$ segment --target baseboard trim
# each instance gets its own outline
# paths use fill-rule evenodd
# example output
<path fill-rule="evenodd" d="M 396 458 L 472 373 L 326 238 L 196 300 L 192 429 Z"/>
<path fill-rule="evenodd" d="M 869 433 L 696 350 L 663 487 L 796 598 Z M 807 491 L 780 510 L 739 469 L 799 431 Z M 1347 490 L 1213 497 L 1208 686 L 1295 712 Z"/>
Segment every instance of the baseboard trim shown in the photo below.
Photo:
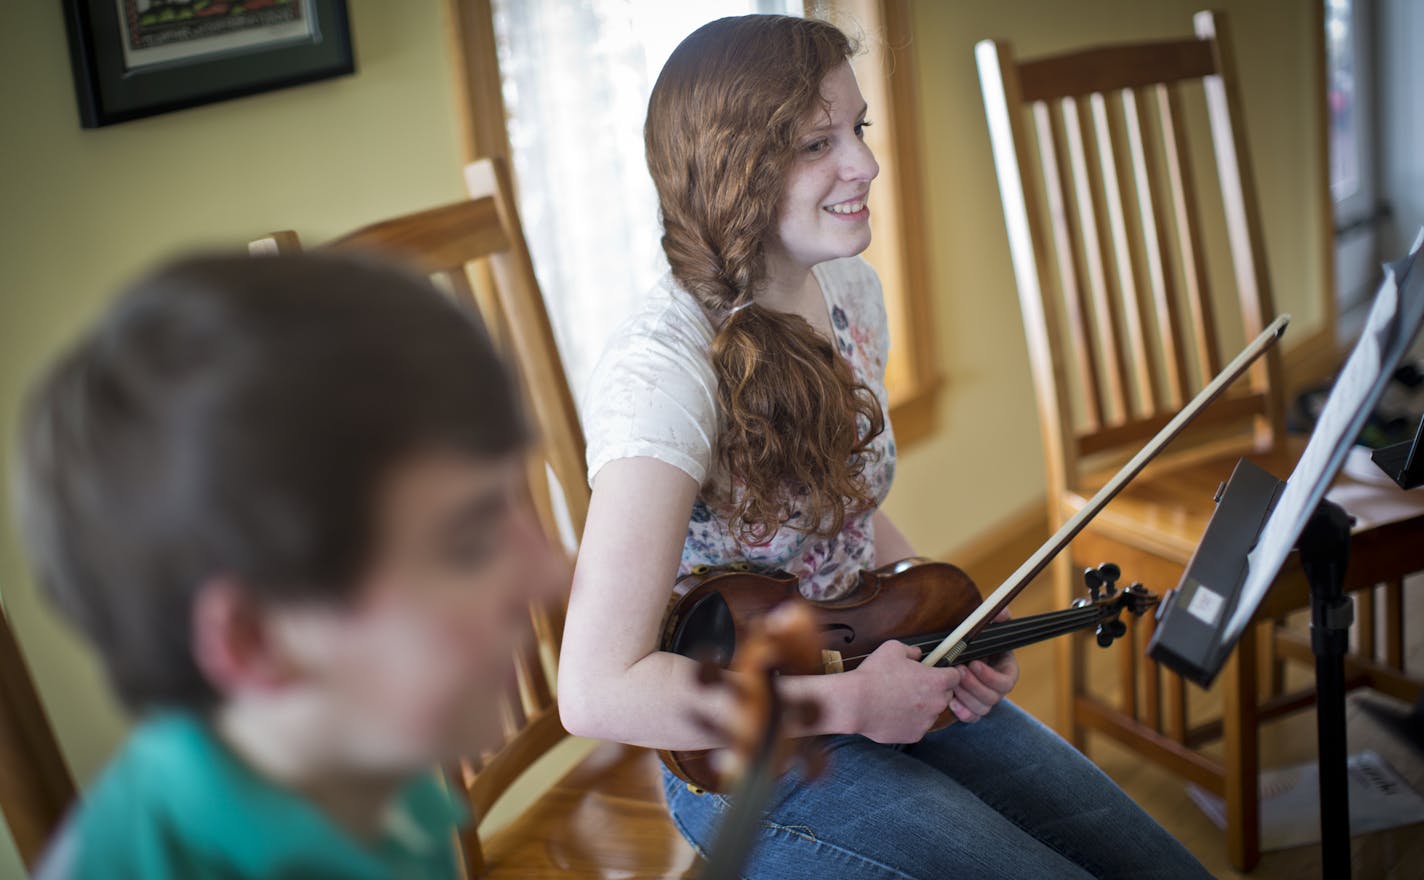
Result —
<path fill-rule="evenodd" d="M 971 574 L 983 568 L 997 557 L 1016 546 L 1040 544 L 1049 533 L 1048 513 L 1046 498 L 1041 495 L 941 554 L 939 558 L 951 562 Z"/>

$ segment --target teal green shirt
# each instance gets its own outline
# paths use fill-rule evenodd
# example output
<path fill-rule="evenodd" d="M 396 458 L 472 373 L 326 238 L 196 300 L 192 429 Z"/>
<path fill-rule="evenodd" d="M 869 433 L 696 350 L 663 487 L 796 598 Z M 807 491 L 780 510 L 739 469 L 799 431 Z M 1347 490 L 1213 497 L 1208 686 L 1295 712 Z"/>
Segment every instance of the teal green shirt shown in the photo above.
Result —
<path fill-rule="evenodd" d="M 41 872 L 40 877 L 111 878 L 234 878 L 456 878 L 454 834 L 467 815 L 430 774 L 413 780 L 393 803 L 380 841 L 359 841 L 301 797 L 258 776 L 215 737 L 210 727 L 192 714 L 160 714 L 140 725 L 85 797 Z"/>

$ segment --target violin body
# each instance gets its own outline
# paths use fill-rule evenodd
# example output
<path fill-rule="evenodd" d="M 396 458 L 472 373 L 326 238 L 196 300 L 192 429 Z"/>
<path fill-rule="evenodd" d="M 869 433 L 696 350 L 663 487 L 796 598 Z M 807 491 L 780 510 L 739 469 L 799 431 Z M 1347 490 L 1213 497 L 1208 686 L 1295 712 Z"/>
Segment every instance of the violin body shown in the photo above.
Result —
<path fill-rule="evenodd" d="M 874 570 L 862 571 L 855 587 L 846 595 L 831 601 L 809 602 L 821 648 L 820 674 L 831 674 L 853 670 L 881 644 L 892 639 L 922 647 L 927 653 L 982 606 L 981 592 L 967 574 L 952 564 L 912 557 Z M 678 580 L 660 633 L 659 648 L 728 669 L 750 636 L 754 622 L 788 599 L 802 600 L 795 577 L 785 572 L 756 573 L 743 564 L 731 567 L 698 570 Z M 1105 647 L 1127 630 L 1119 618 L 1124 607 L 1139 616 L 1157 602 L 1157 597 L 1136 583 L 1119 590 L 1115 585 L 1121 571 L 1110 563 L 1083 573 L 1092 597 L 1078 600 L 1072 608 L 1001 622 L 984 619 L 968 631 L 952 656 L 956 666 L 1096 625 L 1099 645 Z M 672 772 L 698 790 L 717 791 L 718 776 L 712 762 L 717 750 L 659 751 L 660 758 Z M 954 722 L 954 714 L 946 708 L 931 728 L 938 730 Z"/>
<path fill-rule="evenodd" d="M 947 563 L 911 558 L 874 570 L 862 571 L 857 584 L 847 595 L 827 602 L 810 602 L 821 640 L 823 674 L 852 670 L 882 643 L 894 639 L 910 642 L 944 636 L 980 605 L 982 598 L 977 586 L 960 568 Z M 783 572 L 757 573 L 740 568 L 699 570 L 678 580 L 660 636 L 660 649 L 729 667 L 752 622 L 789 599 L 801 599 L 795 576 Z M 659 756 L 675 775 L 697 788 L 716 791 L 710 750 L 684 751 L 659 750 Z M 947 709 L 934 724 L 936 730 L 955 720 Z"/>

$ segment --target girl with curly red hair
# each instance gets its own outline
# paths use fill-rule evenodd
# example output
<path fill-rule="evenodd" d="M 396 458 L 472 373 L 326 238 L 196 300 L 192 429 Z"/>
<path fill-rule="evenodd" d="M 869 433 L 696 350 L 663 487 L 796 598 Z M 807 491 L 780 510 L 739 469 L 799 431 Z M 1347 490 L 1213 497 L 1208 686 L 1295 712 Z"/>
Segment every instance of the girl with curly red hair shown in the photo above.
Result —
<path fill-rule="evenodd" d="M 833 600 L 854 586 L 859 571 L 915 555 L 907 540 L 880 508 L 891 485 L 896 453 L 883 386 L 889 338 L 879 281 L 859 255 L 870 242 L 868 195 L 879 168 L 863 138 L 868 112 L 848 60 L 854 48 L 842 32 L 821 20 L 758 15 L 718 20 L 691 34 L 669 58 L 653 90 L 645 130 L 648 164 L 658 191 L 670 272 L 616 335 L 591 377 L 584 407 L 592 501 L 578 561 L 562 652 L 559 699 L 564 724 L 573 733 L 664 749 L 689 750 L 723 746 L 694 716 L 723 715 L 728 697 L 694 686 L 696 663 L 658 649 L 658 631 L 674 579 L 698 566 L 741 562 L 795 574 L 807 599 Z M 748 874 L 780 878 L 995 876 L 1207 876 L 1192 856 L 1070 745 L 1004 699 L 1020 674 L 1012 653 L 954 668 L 924 667 L 915 648 L 888 641 L 851 673 L 782 678 L 785 691 L 820 702 L 821 717 L 798 735 L 826 735 L 830 769 L 814 782 L 789 773 L 777 786 Z M 681 831 L 698 848 L 707 846 L 727 800 L 692 790 L 667 773 L 668 805 Z M 926 734 L 946 707 L 963 723 Z"/>

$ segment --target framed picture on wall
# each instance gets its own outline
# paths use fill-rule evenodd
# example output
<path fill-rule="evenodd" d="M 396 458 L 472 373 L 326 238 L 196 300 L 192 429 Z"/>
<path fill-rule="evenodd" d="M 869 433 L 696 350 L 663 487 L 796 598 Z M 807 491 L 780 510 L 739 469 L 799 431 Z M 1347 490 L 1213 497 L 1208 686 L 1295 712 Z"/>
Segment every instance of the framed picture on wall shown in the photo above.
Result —
<path fill-rule="evenodd" d="M 78 105 L 83 128 L 94 128 L 204 104 L 352 73 L 354 62 L 345 0 L 63 0 Z"/>

